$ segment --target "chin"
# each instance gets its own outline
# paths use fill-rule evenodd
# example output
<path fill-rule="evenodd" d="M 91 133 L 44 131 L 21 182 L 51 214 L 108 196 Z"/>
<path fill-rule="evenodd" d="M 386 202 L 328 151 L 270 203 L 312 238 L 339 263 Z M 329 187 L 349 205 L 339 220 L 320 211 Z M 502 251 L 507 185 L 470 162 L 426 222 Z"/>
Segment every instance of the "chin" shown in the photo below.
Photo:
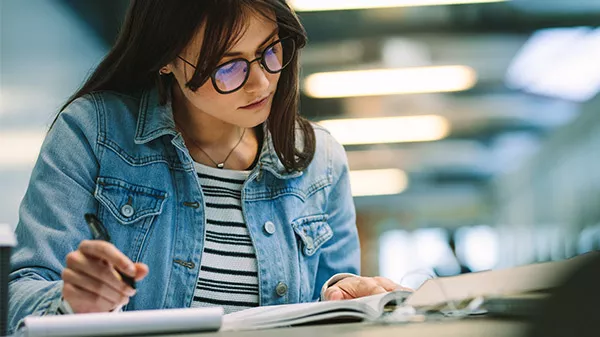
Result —
<path fill-rule="evenodd" d="M 271 110 L 271 105 L 270 103 L 262 109 L 250 112 L 246 111 L 242 111 L 243 115 L 235 124 L 236 124 L 242 127 L 248 128 L 252 128 L 257 126 L 265 122 L 268 118 L 270 114 Z"/>

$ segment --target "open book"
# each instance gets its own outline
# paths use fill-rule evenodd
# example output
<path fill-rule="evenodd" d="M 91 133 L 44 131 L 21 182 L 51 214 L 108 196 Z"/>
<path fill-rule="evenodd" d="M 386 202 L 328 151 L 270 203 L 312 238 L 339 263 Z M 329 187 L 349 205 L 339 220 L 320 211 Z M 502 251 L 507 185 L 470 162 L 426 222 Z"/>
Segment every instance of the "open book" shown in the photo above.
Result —
<path fill-rule="evenodd" d="M 270 328 L 301 325 L 364 321 L 376 320 L 386 312 L 400 306 L 411 293 L 404 291 L 394 291 L 350 300 L 338 301 L 330 301 L 257 307 L 225 315 L 224 314 L 221 331 L 263 329 Z"/>

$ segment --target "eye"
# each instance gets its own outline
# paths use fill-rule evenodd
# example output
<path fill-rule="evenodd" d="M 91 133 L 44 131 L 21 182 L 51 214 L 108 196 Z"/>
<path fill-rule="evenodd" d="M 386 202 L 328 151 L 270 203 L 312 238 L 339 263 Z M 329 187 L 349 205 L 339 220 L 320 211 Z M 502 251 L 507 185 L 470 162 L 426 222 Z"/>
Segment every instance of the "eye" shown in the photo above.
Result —
<path fill-rule="evenodd" d="M 278 43 L 268 48 L 264 51 L 265 55 L 272 55 L 279 54 L 280 52 L 280 44 Z"/>
<path fill-rule="evenodd" d="M 221 73 L 230 73 L 238 71 L 240 69 L 238 69 L 241 63 L 236 61 L 237 62 L 232 62 L 219 67 L 218 72 Z"/>

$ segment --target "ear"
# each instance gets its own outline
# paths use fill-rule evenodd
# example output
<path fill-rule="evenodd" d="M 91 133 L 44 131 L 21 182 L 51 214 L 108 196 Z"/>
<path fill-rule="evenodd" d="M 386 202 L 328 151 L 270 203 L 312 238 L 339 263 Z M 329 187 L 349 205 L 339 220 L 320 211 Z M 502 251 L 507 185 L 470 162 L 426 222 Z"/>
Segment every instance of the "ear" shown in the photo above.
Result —
<path fill-rule="evenodd" d="M 172 73 L 172 65 L 170 64 L 168 64 L 160 68 L 159 73 L 160 75 L 164 75 Z"/>

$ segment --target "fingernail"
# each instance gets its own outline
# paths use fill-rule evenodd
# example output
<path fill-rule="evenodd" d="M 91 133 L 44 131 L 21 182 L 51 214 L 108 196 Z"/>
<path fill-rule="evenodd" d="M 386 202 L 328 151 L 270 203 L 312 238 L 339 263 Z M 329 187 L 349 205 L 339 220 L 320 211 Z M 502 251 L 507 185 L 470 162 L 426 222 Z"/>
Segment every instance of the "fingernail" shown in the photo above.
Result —
<path fill-rule="evenodd" d="M 127 273 L 131 274 L 129 275 L 131 276 L 135 276 L 136 271 L 135 266 L 131 265 L 128 265 L 127 269 Z"/>
<path fill-rule="evenodd" d="M 132 289 L 128 289 L 127 291 L 127 295 L 130 296 L 130 297 L 135 295 L 136 294 L 136 290 Z"/>

